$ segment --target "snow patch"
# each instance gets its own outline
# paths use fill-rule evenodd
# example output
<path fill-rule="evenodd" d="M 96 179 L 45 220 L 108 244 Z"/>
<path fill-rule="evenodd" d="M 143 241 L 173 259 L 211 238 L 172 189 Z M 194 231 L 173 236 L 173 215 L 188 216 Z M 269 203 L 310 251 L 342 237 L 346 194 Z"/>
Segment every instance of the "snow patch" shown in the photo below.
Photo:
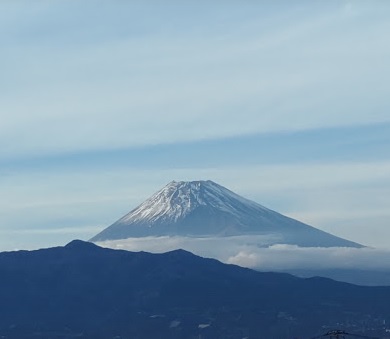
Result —
<path fill-rule="evenodd" d="M 256 211 L 272 213 L 274 212 L 252 201 L 246 199 L 223 187 L 209 180 L 207 181 L 194 181 L 190 182 L 180 181 L 179 182 L 173 181 L 171 182 L 140 205 L 122 218 L 117 222 L 124 224 L 142 221 L 143 223 L 170 222 L 176 222 L 184 217 L 200 206 L 210 206 L 233 216 L 238 217 L 242 214 L 243 210 L 248 210 L 248 213 Z"/>

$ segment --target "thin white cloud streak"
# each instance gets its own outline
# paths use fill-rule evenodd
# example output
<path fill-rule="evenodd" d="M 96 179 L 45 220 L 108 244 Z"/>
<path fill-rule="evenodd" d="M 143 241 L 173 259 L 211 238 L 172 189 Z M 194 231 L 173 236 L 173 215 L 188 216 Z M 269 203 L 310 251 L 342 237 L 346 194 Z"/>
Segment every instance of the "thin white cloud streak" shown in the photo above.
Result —
<path fill-rule="evenodd" d="M 216 181 L 238 193 L 261 202 L 261 194 L 266 200 L 270 193 L 279 196 L 282 192 L 296 194 L 319 190 L 319 193 L 335 190 L 360 190 L 364 193 L 376 189 L 385 191 L 390 188 L 385 183 L 390 181 L 390 164 L 387 160 L 368 163 L 354 163 L 304 164 L 300 165 L 292 164 L 248 166 L 227 166 L 211 168 L 180 168 L 158 169 L 106 168 L 90 168 L 80 169 L 76 172 L 61 169 L 42 171 L 25 171 L 10 173 L 0 178 L 2 186 L 9 192 L 2 202 L 3 206 L 12 207 L 17 203 L 24 206 L 23 195 L 25 195 L 27 204 L 38 205 L 57 205 L 87 202 L 106 201 L 127 198 L 131 201 L 140 201 L 172 180 L 186 180 L 209 179 Z M 387 203 L 386 194 L 376 197 L 367 196 L 367 204 L 374 198 L 376 203 Z M 313 197 L 307 197 L 307 204 Z M 46 194 L 51 193 L 50 199 Z M 32 201 L 31 196 L 37 197 Z M 31 193 L 26 192 L 27 187 Z"/>
<path fill-rule="evenodd" d="M 48 228 L 42 229 L 21 229 L 9 231 L 7 233 L 11 233 L 16 236 L 22 235 L 26 236 L 31 235 L 69 235 L 74 236 L 81 235 L 85 236 L 86 235 L 91 235 L 95 234 L 101 230 L 101 228 L 96 226 L 88 226 L 84 225 L 80 227 L 68 227 L 60 228 L 46 229 Z"/>
<path fill-rule="evenodd" d="M 54 37 L 37 35 L 28 43 L 20 39 L 10 45 L 8 56 L 1 56 L 0 61 L 10 66 L 3 76 L 2 112 L 0 130 L 1 156 L 8 156 L 125 147 L 139 145 L 223 137 L 248 133 L 308 129 L 316 127 L 349 125 L 389 121 L 387 102 L 387 84 L 384 80 L 389 73 L 388 61 L 389 49 L 384 32 L 390 32 L 389 24 L 383 20 L 364 20 L 365 14 L 349 18 L 341 6 L 332 12 L 314 12 L 308 17 L 298 11 L 280 26 L 271 21 L 267 29 L 254 17 L 249 22 L 237 19 L 230 23 L 228 33 L 212 28 L 200 31 L 181 23 L 174 35 L 156 33 L 162 27 L 151 27 L 151 34 L 100 37 L 91 33 L 97 22 L 91 19 L 89 27 L 83 22 L 75 22 L 95 42 L 83 45 L 57 42 L 53 49 Z M 49 6 L 43 10 L 48 15 L 57 8 Z M 30 18 L 30 24 L 34 29 L 39 24 Z M 10 30 L 18 25 L 8 23 Z"/>
<path fill-rule="evenodd" d="M 132 251 L 143 251 L 159 253 L 181 248 L 201 256 L 215 258 L 223 262 L 261 270 L 314 269 L 356 269 L 385 270 L 390 269 L 390 251 L 370 248 L 316 248 L 305 248 L 292 245 L 279 244 L 268 247 L 262 246 L 270 240 L 263 236 L 238 236 L 236 237 L 195 238 L 183 237 L 153 237 L 106 241 L 97 243 L 99 246 Z"/>
<path fill-rule="evenodd" d="M 83 239 L 89 239 L 96 233 L 98 228 L 95 226 L 91 226 L 87 224 L 82 224 L 78 227 L 50 228 L 23 229 L 7 230 L 0 229 L 0 251 L 31 250 L 32 250 L 57 246 L 63 246 L 76 238 Z"/>

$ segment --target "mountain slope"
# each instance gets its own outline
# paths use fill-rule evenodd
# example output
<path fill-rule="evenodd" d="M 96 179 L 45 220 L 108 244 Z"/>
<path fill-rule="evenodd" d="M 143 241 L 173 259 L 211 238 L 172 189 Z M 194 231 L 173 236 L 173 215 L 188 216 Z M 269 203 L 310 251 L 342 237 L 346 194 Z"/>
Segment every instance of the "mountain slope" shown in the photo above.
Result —
<path fill-rule="evenodd" d="M 390 318 L 390 288 L 381 287 L 361 287 L 321 278 L 302 279 L 286 274 L 262 273 L 235 266 L 223 264 L 215 260 L 201 258 L 182 250 L 162 254 L 138 253 L 101 248 L 90 243 L 74 241 L 66 246 L 41 250 L 0 253 L 0 337 L 13 338 L 121 338 L 253 338 L 310 337 L 324 331 L 323 326 L 334 326 L 344 323 L 343 329 L 351 329 L 355 332 L 365 333 L 364 328 L 374 329 L 376 335 L 381 333 L 384 321 Z"/>
<path fill-rule="evenodd" d="M 240 196 L 229 190 L 211 181 L 173 182 L 166 186 L 129 213 L 91 239 L 94 242 L 135 237 L 160 236 L 193 236 L 197 237 L 212 236 L 229 236 L 255 234 L 260 235 L 269 235 L 269 244 L 280 243 L 293 244 L 301 246 L 313 246 L 330 247 L 334 246 L 361 247 L 361 245 L 332 235 L 295 220 L 282 215 L 263 206 Z"/>

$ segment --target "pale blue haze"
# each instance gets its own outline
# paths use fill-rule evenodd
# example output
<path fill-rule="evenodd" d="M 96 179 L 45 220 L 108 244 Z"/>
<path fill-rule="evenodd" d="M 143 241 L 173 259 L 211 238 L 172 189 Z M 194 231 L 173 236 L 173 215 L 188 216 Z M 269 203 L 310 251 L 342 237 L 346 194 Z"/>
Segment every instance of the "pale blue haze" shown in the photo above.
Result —
<path fill-rule="evenodd" d="M 339 236 L 368 245 L 388 248 L 390 217 L 390 84 L 390 3 L 386 1 L 216 1 L 211 3 L 207 1 L 57 1 L 1 1 L 0 6 L 0 188 L 0 250 L 43 247 L 65 243 L 74 238 L 88 239 L 170 181 L 210 179 L 266 206 Z"/>

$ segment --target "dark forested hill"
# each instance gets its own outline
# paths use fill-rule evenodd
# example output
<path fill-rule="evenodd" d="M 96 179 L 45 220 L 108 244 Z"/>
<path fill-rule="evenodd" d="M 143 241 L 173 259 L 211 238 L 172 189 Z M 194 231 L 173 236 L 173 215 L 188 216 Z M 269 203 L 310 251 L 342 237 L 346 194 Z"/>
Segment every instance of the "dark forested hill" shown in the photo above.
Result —
<path fill-rule="evenodd" d="M 0 337 L 9 338 L 225 338 L 289 338 L 298 337 L 307 338 L 336 327 L 363 334 L 381 335 L 384 330 L 386 321 L 390 321 L 390 287 L 362 287 L 320 278 L 302 279 L 286 274 L 257 272 L 236 266 L 222 264 L 215 260 L 202 258 L 181 250 L 161 254 L 137 253 L 101 248 L 93 244 L 75 240 L 66 246 L 32 251 L 5 252 L 0 254 Z"/>

